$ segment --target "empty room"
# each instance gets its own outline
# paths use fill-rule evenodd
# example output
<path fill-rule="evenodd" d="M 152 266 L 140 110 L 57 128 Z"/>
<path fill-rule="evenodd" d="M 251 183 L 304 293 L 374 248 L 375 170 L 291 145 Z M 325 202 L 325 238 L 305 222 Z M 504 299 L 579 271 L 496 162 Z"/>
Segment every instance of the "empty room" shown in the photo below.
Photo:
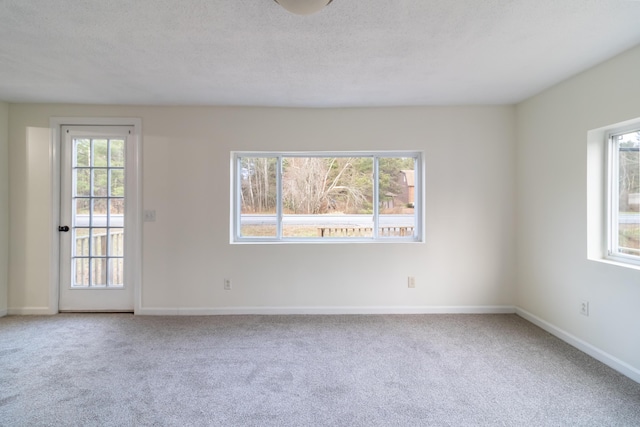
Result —
<path fill-rule="evenodd" d="M 0 0 L 0 425 L 15 426 L 201 426 L 640 426 L 640 1 L 428 0 L 140 0 L 136 1 Z"/>

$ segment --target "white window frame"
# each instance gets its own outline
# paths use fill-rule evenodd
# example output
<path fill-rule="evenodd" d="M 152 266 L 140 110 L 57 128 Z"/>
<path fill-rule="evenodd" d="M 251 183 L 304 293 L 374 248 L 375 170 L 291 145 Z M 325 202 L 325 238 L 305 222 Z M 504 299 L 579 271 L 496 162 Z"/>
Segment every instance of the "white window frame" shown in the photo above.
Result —
<path fill-rule="evenodd" d="M 618 215 L 619 209 L 618 205 L 619 201 L 619 161 L 617 136 L 624 134 L 640 131 L 640 123 L 633 123 L 635 124 L 611 128 L 605 135 L 605 140 L 607 157 L 606 166 L 607 174 L 606 181 L 606 223 L 605 225 L 607 246 L 605 259 L 619 263 L 636 266 L 640 266 L 640 255 L 630 255 L 619 251 L 619 231 L 618 229 L 619 221 Z"/>
<path fill-rule="evenodd" d="M 382 243 L 424 243 L 424 166 L 423 153 L 419 151 L 378 151 L 354 152 L 334 151 L 328 152 L 316 151 L 302 152 L 280 151 L 231 151 L 231 161 L 230 221 L 230 243 L 249 243 L 253 244 L 266 243 Z M 282 183 L 281 176 L 282 158 L 288 157 L 321 157 L 325 158 L 352 157 L 370 157 L 374 158 L 373 215 L 373 237 L 288 237 L 282 236 Z M 241 205 L 241 175 L 240 158 L 252 157 L 256 158 L 265 157 L 277 158 L 277 210 L 276 214 L 277 232 L 275 237 L 262 237 L 244 236 L 240 235 Z M 378 236 L 379 212 L 378 175 L 378 158 L 415 158 L 414 224 L 415 232 L 410 236 L 396 237 Z"/>

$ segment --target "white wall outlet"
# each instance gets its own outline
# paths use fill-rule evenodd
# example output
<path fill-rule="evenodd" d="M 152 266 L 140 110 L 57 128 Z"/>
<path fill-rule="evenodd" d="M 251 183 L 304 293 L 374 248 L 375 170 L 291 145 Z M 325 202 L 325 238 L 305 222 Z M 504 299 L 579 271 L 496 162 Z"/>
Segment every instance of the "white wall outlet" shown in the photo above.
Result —
<path fill-rule="evenodd" d="M 408 286 L 408 288 L 414 288 L 416 287 L 415 278 L 414 276 L 408 276 L 408 282 L 407 280 Z"/>
<path fill-rule="evenodd" d="M 585 300 L 584 300 L 580 302 L 579 313 L 585 316 L 589 316 L 589 302 Z"/>
<path fill-rule="evenodd" d="M 224 290 L 231 290 L 232 288 L 232 283 L 230 279 L 224 279 Z"/>
<path fill-rule="evenodd" d="M 143 217 L 144 221 L 147 222 L 155 222 L 156 220 L 156 211 L 154 210 L 144 210 Z"/>

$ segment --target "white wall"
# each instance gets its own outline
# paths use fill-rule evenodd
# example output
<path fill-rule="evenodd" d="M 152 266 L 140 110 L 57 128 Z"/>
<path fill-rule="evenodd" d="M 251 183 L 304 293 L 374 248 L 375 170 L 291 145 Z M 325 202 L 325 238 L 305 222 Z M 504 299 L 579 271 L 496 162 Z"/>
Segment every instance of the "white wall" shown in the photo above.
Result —
<path fill-rule="evenodd" d="M 619 361 L 637 381 L 640 377 L 640 309 L 640 271 L 587 260 L 587 131 L 630 119 L 640 117 L 640 46 L 636 48 L 564 82 L 522 103 L 517 106 L 517 250 L 518 256 L 517 305 L 533 315 L 587 345 L 592 346 Z M 581 300 L 590 301 L 590 317 L 579 315 L 578 308 Z"/>
<path fill-rule="evenodd" d="M 515 111 L 513 107 L 460 107 L 353 109 L 309 109 L 174 107 L 127 107 L 11 104 L 10 108 L 11 240 L 12 265 L 9 289 L 9 312 L 44 312 L 49 304 L 50 186 L 48 123 L 51 116 L 102 116 L 141 117 L 143 126 L 143 207 L 157 210 L 157 222 L 143 224 L 142 307 L 148 312 L 170 312 L 178 308 L 187 312 L 212 312 L 223 307 L 242 312 L 246 307 L 298 311 L 374 311 L 381 307 L 403 312 L 408 307 L 418 311 L 428 308 L 512 306 L 515 271 L 514 205 Z M 231 150 L 376 150 L 380 149 L 424 150 L 426 162 L 426 244 L 331 244 L 229 245 L 229 154 Z M 416 276 L 417 289 L 407 289 L 406 277 Z M 224 277 L 233 279 L 234 290 L 223 291 Z"/>
<path fill-rule="evenodd" d="M 0 316 L 6 315 L 7 311 L 8 285 L 9 238 L 9 182 L 8 145 L 8 133 L 9 105 L 0 101 Z"/>

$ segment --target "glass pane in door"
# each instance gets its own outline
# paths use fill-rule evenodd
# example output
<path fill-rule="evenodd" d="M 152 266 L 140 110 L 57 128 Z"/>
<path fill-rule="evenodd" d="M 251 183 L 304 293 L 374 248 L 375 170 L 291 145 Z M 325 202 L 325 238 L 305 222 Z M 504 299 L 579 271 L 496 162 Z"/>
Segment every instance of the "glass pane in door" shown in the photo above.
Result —
<path fill-rule="evenodd" d="M 125 141 L 121 138 L 114 139 L 96 138 L 75 138 L 73 142 L 73 161 L 72 224 L 73 242 L 72 263 L 73 267 L 72 287 L 111 287 L 115 288 L 123 286 L 124 257 L 124 240 L 125 230 L 124 226 L 125 168 Z"/>

